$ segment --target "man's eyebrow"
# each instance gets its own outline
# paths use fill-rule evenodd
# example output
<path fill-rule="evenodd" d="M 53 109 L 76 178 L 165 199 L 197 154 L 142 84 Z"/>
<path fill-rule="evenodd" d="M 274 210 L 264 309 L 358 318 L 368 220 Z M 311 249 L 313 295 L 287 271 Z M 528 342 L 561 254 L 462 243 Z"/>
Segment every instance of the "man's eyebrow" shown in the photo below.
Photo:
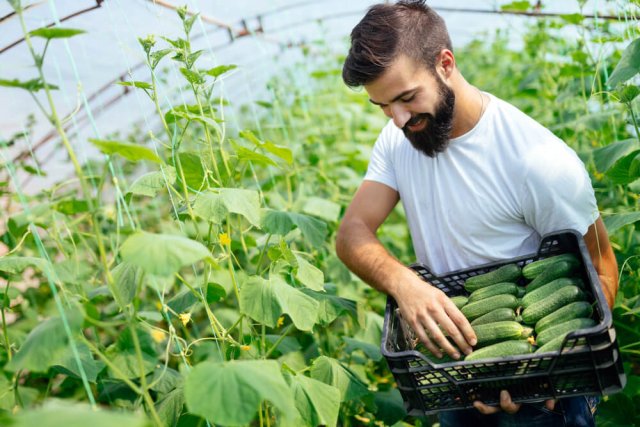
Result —
<path fill-rule="evenodd" d="M 411 89 L 404 91 L 392 99 L 391 102 L 394 102 L 404 97 L 417 90 L 417 89 L 413 88 L 415 89 Z M 372 103 L 372 104 L 380 106 L 382 105 L 386 105 L 387 104 L 379 103 L 371 99 L 368 100 Z"/>

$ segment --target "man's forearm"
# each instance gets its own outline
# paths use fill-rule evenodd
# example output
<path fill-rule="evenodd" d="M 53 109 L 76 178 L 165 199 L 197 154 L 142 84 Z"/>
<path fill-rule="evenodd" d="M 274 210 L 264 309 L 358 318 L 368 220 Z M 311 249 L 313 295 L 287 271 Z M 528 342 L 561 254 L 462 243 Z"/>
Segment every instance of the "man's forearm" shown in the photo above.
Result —
<path fill-rule="evenodd" d="M 343 222 L 338 233 L 336 244 L 336 252 L 347 267 L 372 287 L 391 296 L 395 296 L 397 289 L 403 282 L 405 277 L 413 275 L 411 271 L 387 251 L 374 234 L 363 222 L 354 220 L 347 222 Z"/>

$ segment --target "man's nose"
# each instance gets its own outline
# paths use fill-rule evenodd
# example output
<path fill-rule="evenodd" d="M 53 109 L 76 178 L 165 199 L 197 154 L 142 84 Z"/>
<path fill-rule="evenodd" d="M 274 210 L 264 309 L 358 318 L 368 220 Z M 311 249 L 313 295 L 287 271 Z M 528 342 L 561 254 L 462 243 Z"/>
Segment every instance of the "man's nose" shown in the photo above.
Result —
<path fill-rule="evenodd" d="M 405 108 L 401 105 L 396 104 L 390 106 L 390 113 L 395 125 L 399 128 L 403 128 L 405 124 L 409 121 L 411 117 L 411 113 Z"/>

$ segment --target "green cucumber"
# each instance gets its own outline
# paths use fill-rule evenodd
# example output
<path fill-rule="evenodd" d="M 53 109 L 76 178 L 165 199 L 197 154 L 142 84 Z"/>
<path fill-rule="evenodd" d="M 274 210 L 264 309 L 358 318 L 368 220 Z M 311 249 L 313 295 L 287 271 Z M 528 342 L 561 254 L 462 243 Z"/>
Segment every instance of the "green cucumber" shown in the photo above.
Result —
<path fill-rule="evenodd" d="M 483 347 L 498 342 L 508 340 L 514 340 L 520 338 L 523 333 L 524 327 L 516 321 L 501 321 L 500 322 L 496 322 L 473 326 L 473 329 L 477 338 L 477 347 Z"/>
<path fill-rule="evenodd" d="M 518 291 L 518 287 L 515 283 L 507 282 L 503 282 L 485 287 L 477 290 L 471 293 L 468 299 L 468 303 L 474 302 L 483 299 L 493 296 L 502 294 L 506 294 L 517 295 Z"/>
<path fill-rule="evenodd" d="M 472 292 L 481 288 L 491 285 L 503 282 L 514 282 L 521 277 L 521 269 L 518 265 L 511 263 L 513 264 L 508 264 L 486 273 L 471 277 L 465 281 L 464 287 L 468 292 Z"/>
<path fill-rule="evenodd" d="M 517 291 L 516 297 L 521 298 L 526 294 L 526 288 L 522 287 L 523 286 L 518 286 Z"/>
<path fill-rule="evenodd" d="M 508 308 L 515 309 L 518 305 L 518 299 L 512 295 L 505 294 L 493 296 L 479 301 L 469 303 L 462 308 L 461 311 L 469 320 L 473 320 L 495 309 L 507 307 Z"/>
<path fill-rule="evenodd" d="M 489 312 L 477 318 L 471 322 L 471 325 L 474 326 L 501 321 L 512 321 L 516 320 L 516 316 L 515 311 L 511 308 L 505 307 L 492 310 Z"/>
<path fill-rule="evenodd" d="M 578 257 L 574 254 L 570 253 L 566 253 L 535 261 L 530 263 L 526 265 L 522 268 L 522 275 L 527 279 L 531 280 L 535 278 L 543 272 L 547 270 L 552 265 L 561 261 L 566 261 L 575 263 L 580 264 Z"/>
<path fill-rule="evenodd" d="M 525 308 L 521 314 L 523 322 L 528 325 L 533 325 L 541 319 L 566 305 L 573 302 L 586 299 L 584 293 L 576 286 L 571 285 L 562 288 L 553 294 L 548 296 L 542 300 Z"/>
<path fill-rule="evenodd" d="M 533 291 L 526 294 L 522 299 L 522 306 L 525 308 L 540 301 L 558 291 L 562 288 L 568 286 L 572 286 L 584 287 L 584 284 L 582 280 L 578 278 L 568 278 L 564 277 L 555 280 Z"/>
<path fill-rule="evenodd" d="M 544 345 L 539 347 L 534 353 L 539 353 L 552 352 L 561 350 L 566 334 L 564 334 L 554 338 L 548 342 Z"/>
<path fill-rule="evenodd" d="M 531 344 L 526 340 L 510 340 L 494 344 L 474 351 L 465 357 L 465 361 L 473 361 L 483 359 L 501 358 L 509 356 L 528 354 L 532 352 L 533 348 Z"/>
<path fill-rule="evenodd" d="M 450 298 L 453 303 L 455 304 L 458 309 L 460 309 L 465 305 L 466 305 L 468 301 L 468 297 L 462 295 L 458 295 Z"/>
<path fill-rule="evenodd" d="M 576 258 L 576 261 L 560 261 L 553 264 L 536 276 L 526 287 L 526 292 L 528 293 L 539 288 L 556 279 L 563 277 L 569 277 L 571 274 L 579 265 Z"/>
<path fill-rule="evenodd" d="M 536 340 L 537 345 L 542 346 L 559 336 L 563 336 L 569 333 L 577 330 L 592 327 L 597 323 L 593 319 L 587 318 L 576 318 L 553 326 L 546 329 L 537 335 Z"/>
<path fill-rule="evenodd" d="M 591 304 L 585 301 L 577 301 L 562 307 L 538 321 L 535 326 L 536 333 L 540 333 L 546 329 L 572 319 L 577 318 L 586 318 L 591 317 L 593 310 Z"/>

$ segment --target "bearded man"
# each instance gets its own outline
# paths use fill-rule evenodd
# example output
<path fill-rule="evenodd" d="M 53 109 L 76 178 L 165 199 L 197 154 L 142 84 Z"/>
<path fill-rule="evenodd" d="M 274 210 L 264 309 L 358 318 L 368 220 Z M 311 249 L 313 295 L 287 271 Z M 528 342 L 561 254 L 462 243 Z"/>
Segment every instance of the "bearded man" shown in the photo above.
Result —
<path fill-rule="evenodd" d="M 598 209 L 591 182 L 583 164 L 572 149 L 541 125 L 510 104 L 469 84 L 458 69 L 446 26 L 442 18 L 422 1 L 401 1 L 395 4 L 383 4 L 372 6 L 351 33 L 351 46 L 343 67 L 343 80 L 350 87 L 364 87 L 372 103 L 379 106 L 390 119 L 375 142 L 367 172 L 343 218 L 337 236 L 336 249 L 341 260 L 366 283 L 396 299 L 402 315 L 428 349 L 437 356 L 441 356 L 441 349 L 456 359 L 471 351 L 477 340 L 469 322 L 442 291 L 426 284 L 384 248 L 376 236 L 376 231 L 399 201 L 403 203 L 417 259 L 437 275 L 536 252 L 543 235 L 565 229 L 575 229 L 583 235 L 609 305 L 613 306 L 618 284 L 617 263 Z M 500 407 L 474 402 L 475 409 L 441 413 L 441 426 L 529 425 L 593 425 L 594 400 L 582 397 L 552 400 L 536 405 L 514 403 L 506 390 L 501 393 Z M 443 330 L 453 341 L 446 339 Z"/>

